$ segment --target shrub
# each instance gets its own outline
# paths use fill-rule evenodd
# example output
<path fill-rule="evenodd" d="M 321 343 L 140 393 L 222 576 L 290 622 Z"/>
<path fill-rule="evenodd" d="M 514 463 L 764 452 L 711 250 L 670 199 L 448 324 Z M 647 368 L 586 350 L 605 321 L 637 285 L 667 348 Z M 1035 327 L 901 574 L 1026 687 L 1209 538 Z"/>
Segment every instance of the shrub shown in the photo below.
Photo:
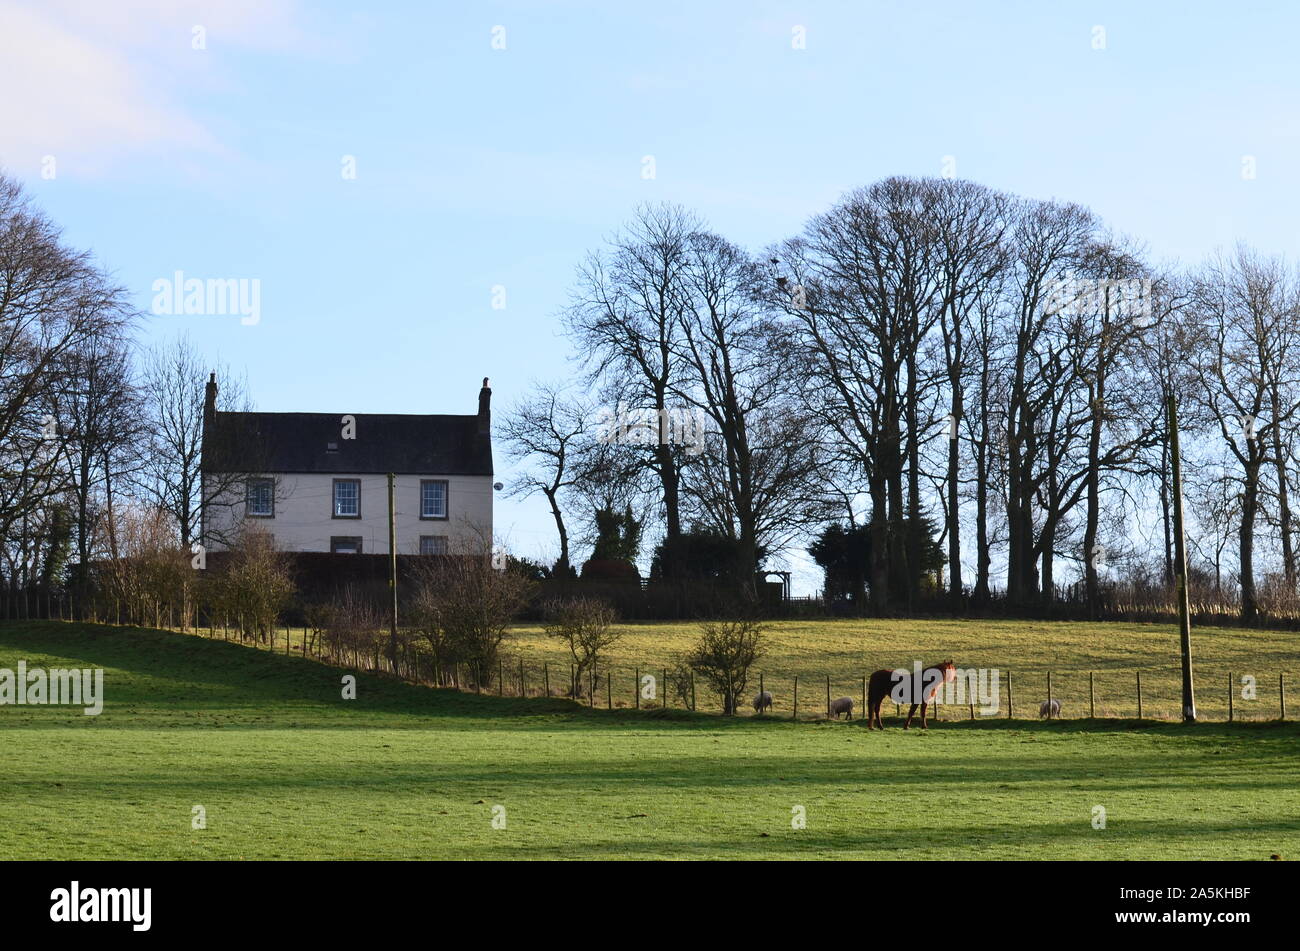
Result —
<path fill-rule="evenodd" d="M 102 564 L 97 571 L 105 594 L 122 609 L 127 620 L 138 624 L 160 626 L 174 615 L 187 620 L 192 605 L 194 572 L 190 568 L 190 554 L 180 547 L 167 513 L 162 510 L 138 506 L 124 506 L 117 516 L 115 527 L 118 543 L 118 557 Z"/>
<path fill-rule="evenodd" d="M 547 602 L 542 608 L 547 619 L 544 629 L 547 636 L 563 641 L 569 650 L 575 666 L 576 684 L 585 683 L 585 674 L 598 666 L 602 655 L 621 639 L 623 633 L 611 627 L 618 616 L 611 606 L 600 600 L 580 597 Z M 570 693 L 576 692 L 571 683 Z"/>
<path fill-rule="evenodd" d="M 383 619 L 379 610 L 365 592 L 355 585 L 346 585 L 335 597 L 324 611 L 319 611 L 314 621 L 320 624 L 326 648 L 336 657 L 344 657 L 350 654 L 356 659 L 361 656 L 370 656 L 378 651 L 380 642 Z"/>
<path fill-rule="evenodd" d="M 731 620 L 701 624 L 701 638 L 684 658 L 686 665 L 709 684 L 723 699 L 724 714 L 734 715 L 741 698 L 745 692 L 750 668 L 767 651 L 762 626 L 755 620 Z"/>
<path fill-rule="evenodd" d="M 597 559 L 593 558 L 584 563 L 581 574 L 582 581 L 639 582 L 640 577 L 638 569 L 631 562 L 611 559 Z"/>
<path fill-rule="evenodd" d="M 462 665 L 473 673 L 476 682 L 485 683 L 496 669 L 501 645 L 509 624 L 527 603 L 534 584 L 523 572 L 511 566 L 508 559 L 502 569 L 493 568 L 492 546 L 489 539 L 474 537 L 458 541 L 453 552 L 445 556 L 431 557 L 416 566 L 415 590 L 410 602 L 410 612 L 416 631 L 430 643 L 436 664 L 444 671 L 459 669 Z"/>
<path fill-rule="evenodd" d="M 266 641 L 280 614 L 294 593 L 294 587 L 284 555 L 275 549 L 273 537 L 268 533 L 252 529 L 243 531 L 231 551 L 231 556 L 226 570 L 215 582 L 215 606 L 229 617 L 237 619 L 243 638 L 254 637 Z"/>

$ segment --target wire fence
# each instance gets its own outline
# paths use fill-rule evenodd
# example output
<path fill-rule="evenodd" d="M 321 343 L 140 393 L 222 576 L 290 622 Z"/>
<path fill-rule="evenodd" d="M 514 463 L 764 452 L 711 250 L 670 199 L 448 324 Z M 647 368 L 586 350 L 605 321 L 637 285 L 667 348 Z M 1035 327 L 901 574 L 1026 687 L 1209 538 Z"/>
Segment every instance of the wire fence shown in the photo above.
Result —
<path fill-rule="evenodd" d="M 1180 668 L 1077 670 L 999 670 L 997 689 L 963 696 L 948 688 L 928 707 L 927 718 L 940 721 L 1013 719 L 1132 719 L 1175 722 L 1182 719 L 1182 685 Z M 699 712 L 725 712 L 724 698 L 692 673 L 662 667 L 607 665 L 579 672 L 574 667 L 518 658 L 499 661 L 499 673 L 481 688 L 471 679 L 471 688 L 511 697 L 568 696 L 590 706 L 611 709 L 678 709 Z M 817 719 L 835 717 L 853 721 L 866 717 L 869 674 L 770 673 L 763 670 L 749 675 L 745 693 L 737 699 L 735 715 Z M 1197 670 L 1195 693 L 1198 721 L 1274 721 L 1287 719 L 1287 683 L 1283 673 L 1235 673 L 1208 666 Z M 882 719 L 905 717 L 909 707 L 886 697 L 881 706 Z M 839 709 L 844 698 L 852 701 L 850 709 L 832 714 Z M 771 695 L 771 706 L 758 700 L 763 692 Z"/>
<path fill-rule="evenodd" d="M 196 626 L 180 626 L 161 618 L 160 629 L 243 643 L 252 648 L 390 675 L 422 685 L 516 698 L 563 697 L 604 709 L 725 711 L 724 698 L 691 671 L 661 667 L 603 663 L 584 668 L 519 654 L 503 654 L 486 670 L 470 664 L 442 663 L 426 644 L 403 633 L 395 660 L 386 634 L 355 645 L 331 644 L 320 629 L 280 625 L 261 639 L 250 638 L 228 620 L 213 617 Z M 1134 719 L 1176 721 L 1182 719 L 1182 670 L 1176 665 L 1085 670 L 1028 667 L 983 671 L 961 692 L 949 685 L 927 713 L 930 720 L 1047 719 Z M 866 717 L 869 671 L 825 673 L 808 669 L 797 671 L 751 670 L 735 706 L 735 715 L 819 719 L 831 717 L 832 702 L 847 698 L 852 708 L 836 716 L 852 720 Z M 1195 668 L 1197 718 L 1213 722 L 1287 720 L 1288 685 L 1284 673 L 1273 670 L 1231 670 L 1204 664 Z M 907 708 L 886 697 L 880 710 L 883 718 L 906 716 Z M 47 617 L 58 621 L 64 613 L 53 603 Z M 771 706 L 756 703 L 759 693 L 771 693 Z"/>

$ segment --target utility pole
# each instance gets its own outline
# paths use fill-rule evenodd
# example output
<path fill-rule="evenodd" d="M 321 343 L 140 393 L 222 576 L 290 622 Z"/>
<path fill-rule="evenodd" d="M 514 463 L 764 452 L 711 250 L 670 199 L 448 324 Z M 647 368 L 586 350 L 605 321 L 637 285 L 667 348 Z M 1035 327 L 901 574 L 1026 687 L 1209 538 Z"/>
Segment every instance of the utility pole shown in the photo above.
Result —
<path fill-rule="evenodd" d="M 1176 403 L 1174 395 L 1170 394 L 1167 399 L 1168 421 L 1170 433 L 1172 464 L 1173 518 L 1174 526 L 1176 592 L 1179 613 L 1182 672 L 1182 701 L 1184 722 L 1195 722 L 1196 718 L 1191 655 L 1190 622 L 1190 612 L 1183 514 L 1182 478 Z"/>
<path fill-rule="evenodd" d="M 397 673 L 398 637 L 397 627 L 398 619 L 397 564 L 395 520 L 395 474 L 387 473 L 388 494 L 389 560 L 389 582 L 391 598 L 390 633 L 390 657 L 394 674 Z"/>

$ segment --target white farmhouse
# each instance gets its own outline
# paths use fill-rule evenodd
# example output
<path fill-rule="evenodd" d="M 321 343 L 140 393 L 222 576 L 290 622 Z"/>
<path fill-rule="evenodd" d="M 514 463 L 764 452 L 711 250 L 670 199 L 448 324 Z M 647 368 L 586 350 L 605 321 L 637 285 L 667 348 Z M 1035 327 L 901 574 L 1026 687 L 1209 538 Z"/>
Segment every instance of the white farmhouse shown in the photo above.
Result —
<path fill-rule="evenodd" d="M 216 409 L 217 386 L 214 373 L 206 387 L 201 469 L 203 484 L 202 538 L 209 551 L 227 549 L 243 527 L 251 524 L 274 535 L 276 547 L 284 551 L 385 554 L 389 552 L 388 473 L 395 474 L 396 549 L 398 554 L 441 554 L 492 538 L 493 465 L 490 432 L 490 387 L 484 378 L 476 415 L 405 415 L 379 414 L 220 412 Z"/>

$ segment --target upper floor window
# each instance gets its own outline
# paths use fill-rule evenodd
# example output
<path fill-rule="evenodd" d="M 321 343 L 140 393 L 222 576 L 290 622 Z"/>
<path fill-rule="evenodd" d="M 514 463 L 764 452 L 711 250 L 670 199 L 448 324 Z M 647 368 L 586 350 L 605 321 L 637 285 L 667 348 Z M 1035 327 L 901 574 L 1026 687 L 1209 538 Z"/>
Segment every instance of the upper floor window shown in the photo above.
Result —
<path fill-rule="evenodd" d="M 360 479 L 336 479 L 333 483 L 333 518 L 360 518 Z"/>
<path fill-rule="evenodd" d="M 274 480 L 267 478 L 256 478 L 247 480 L 246 495 L 246 517 L 270 518 L 274 517 Z"/>
<path fill-rule="evenodd" d="M 444 480 L 421 480 L 421 492 L 420 517 L 424 519 L 448 519 L 448 483 Z"/>

